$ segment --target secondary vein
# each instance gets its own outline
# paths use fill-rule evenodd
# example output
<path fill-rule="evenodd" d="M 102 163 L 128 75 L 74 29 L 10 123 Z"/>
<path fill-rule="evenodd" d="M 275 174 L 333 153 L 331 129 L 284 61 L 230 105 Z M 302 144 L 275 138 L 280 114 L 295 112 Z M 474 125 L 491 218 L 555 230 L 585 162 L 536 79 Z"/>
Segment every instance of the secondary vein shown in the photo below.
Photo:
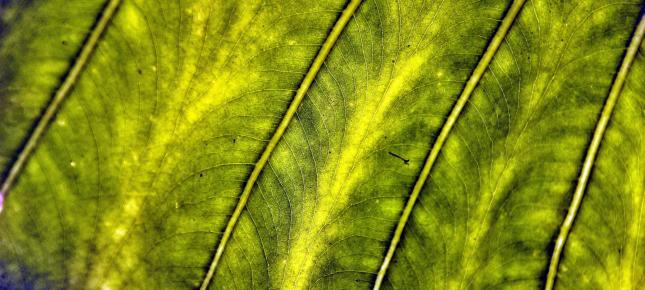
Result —
<path fill-rule="evenodd" d="M 262 171 L 266 165 L 272 153 L 280 140 L 286 131 L 298 108 L 304 99 L 310 87 L 314 81 L 318 73 L 342 32 L 363 0 L 350 0 L 330 32 L 313 61 L 298 89 L 285 114 L 261 155 L 249 177 L 241 194 L 235 209 L 228 222 L 210 265 L 208 272 L 202 282 L 200 289 L 203 290 L 207 289 L 211 281 L 228 242 L 239 218 L 247 203 L 253 188 Z"/>
<path fill-rule="evenodd" d="M 2 202 L 24 169 L 27 162 L 45 133 L 49 125 L 59 110 L 61 105 L 70 93 L 95 50 L 100 39 L 120 4 L 121 0 L 108 0 L 101 12 L 101 16 L 96 23 L 89 36 L 83 45 L 80 52 L 69 70 L 60 86 L 56 91 L 53 97 L 31 133 L 28 137 L 22 151 L 19 152 L 17 157 L 14 162 L 10 165 L 7 176 L 0 187 L 0 213 L 2 210 Z"/>
<path fill-rule="evenodd" d="M 641 18 L 636 28 L 618 72 L 611 87 L 609 94 L 598 121 L 590 144 L 589 145 L 573 196 L 566 216 L 560 228 L 559 234 L 556 240 L 548 271 L 545 289 L 548 290 L 554 289 L 560 258 L 581 204 L 597 155 L 599 148 L 604 136 L 607 127 L 629 71 L 645 35 L 645 14 L 641 13 Z"/>
<path fill-rule="evenodd" d="M 415 184 L 397 225 L 389 247 L 378 272 L 374 286 L 375 290 L 380 289 L 405 227 L 417 200 L 424 185 L 429 176 L 430 172 L 461 112 L 466 105 L 471 95 L 501 44 L 507 33 L 511 28 L 516 17 L 524 5 L 525 0 L 514 0 L 510 7 L 476 67 L 467 82 L 441 129 L 439 134 L 430 151 L 423 167 Z"/>

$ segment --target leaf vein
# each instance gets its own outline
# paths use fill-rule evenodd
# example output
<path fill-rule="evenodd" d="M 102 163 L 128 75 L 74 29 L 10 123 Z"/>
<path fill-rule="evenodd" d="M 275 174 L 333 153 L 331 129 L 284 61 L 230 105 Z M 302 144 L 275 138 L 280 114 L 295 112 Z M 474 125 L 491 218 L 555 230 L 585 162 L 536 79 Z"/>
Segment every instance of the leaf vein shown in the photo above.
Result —
<path fill-rule="evenodd" d="M 34 152 L 39 142 L 47 131 L 49 125 L 56 115 L 65 99 L 68 97 L 90 59 L 96 49 L 98 43 L 119 6 L 122 0 L 108 0 L 104 7 L 100 12 L 100 16 L 83 45 L 78 55 L 73 64 L 67 72 L 59 88 L 58 87 L 49 103 L 36 123 L 34 128 L 26 139 L 23 149 L 17 153 L 16 159 L 9 165 L 7 175 L 0 186 L 0 201 L 4 199 L 24 169 L 29 159 Z M 2 203 L 0 203 L 0 213 L 2 210 Z"/>
<path fill-rule="evenodd" d="M 363 0 L 350 0 L 325 40 L 307 72 L 286 112 L 254 167 L 245 185 L 238 202 L 230 219 L 229 219 L 223 235 L 217 246 L 215 254 L 211 262 L 208 270 L 201 284 L 200 290 L 207 289 L 212 280 L 217 267 L 239 218 L 247 203 L 254 185 L 268 162 L 271 155 L 284 134 L 300 105 L 304 99 L 310 87 L 313 83 L 318 73 L 342 32 Z"/>
<path fill-rule="evenodd" d="M 487 70 L 490 63 L 524 4 L 526 0 L 515 0 L 513 2 L 481 58 L 462 91 L 441 129 L 439 134 L 430 151 L 423 167 L 415 184 L 397 225 L 389 247 L 378 272 L 374 286 L 375 290 L 380 289 L 405 227 L 421 191 L 440 152 L 461 112 L 466 105 L 471 95 L 485 71 Z"/>
<path fill-rule="evenodd" d="M 638 23 L 617 74 L 613 82 L 607 99 L 595 128 L 591 142 L 589 145 L 572 199 L 566 216 L 561 226 L 554 248 L 551 258 L 547 275 L 545 289 L 550 290 L 554 288 L 560 259 L 563 250 L 583 199 L 592 172 L 599 148 L 604 136 L 607 127 L 629 71 L 645 34 L 645 15 L 641 13 L 641 18 Z"/>

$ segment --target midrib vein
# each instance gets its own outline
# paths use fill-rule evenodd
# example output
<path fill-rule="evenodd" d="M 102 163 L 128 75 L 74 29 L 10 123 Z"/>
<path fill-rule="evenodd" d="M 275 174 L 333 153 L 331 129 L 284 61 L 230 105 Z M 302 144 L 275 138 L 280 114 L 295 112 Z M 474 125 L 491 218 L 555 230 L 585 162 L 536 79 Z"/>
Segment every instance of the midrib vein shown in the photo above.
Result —
<path fill-rule="evenodd" d="M 227 224 L 205 277 L 202 282 L 200 289 L 203 290 L 207 289 L 212 280 L 217 267 L 238 220 L 246 205 L 256 182 L 278 143 L 286 131 L 298 108 L 304 99 L 309 89 L 339 37 L 357 9 L 363 0 L 350 0 L 343 11 L 319 50 L 300 85 L 288 108 L 279 124 L 257 162 L 247 181 L 239 198 L 239 200 Z"/>
<path fill-rule="evenodd" d="M 109 0 L 100 12 L 100 18 L 95 24 L 88 37 L 81 49 L 73 64 L 66 74 L 63 81 L 58 88 L 32 131 L 27 138 L 24 146 L 13 163 L 10 165 L 8 173 L 0 188 L 0 199 L 4 198 L 11 189 L 24 169 L 27 162 L 45 133 L 49 125 L 59 110 L 61 105 L 70 93 L 78 80 L 80 75 L 90 59 L 97 46 L 99 40 L 103 34 L 122 0 Z M 0 203 L 0 212 L 2 209 L 2 203 Z"/>
<path fill-rule="evenodd" d="M 595 128 L 591 142 L 588 147 L 587 152 L 567 214 L 560 228 L 559 234 L 556 240 L 548 271 L 545 289 L 550 290 L 554 288 L 560 259 L 563 250 L 578 212 L 580 206 L 595 162 L 600 145 L 618 99 L 631 66 L 634 60 L 645 34 L 645 14 L 641 13 L 641 16 L 620 67 L 612 85 L 607 99 Z"/>
<path fill-rule="evenodd" d="M 481 58 L 475 69 L 468 80 L 442 127 L 439 134 L 432 147 L 400 217 L 393 236 L 390 245 L 379 269 L 373 289 L 380 289 L 405 227 L 423 187 L 428 178 L 432 168 L 442 149 L 451 131 L 477 85 L 493 58 L 524 4 L 526 0 L 515 0 L 511 5 Z"/>

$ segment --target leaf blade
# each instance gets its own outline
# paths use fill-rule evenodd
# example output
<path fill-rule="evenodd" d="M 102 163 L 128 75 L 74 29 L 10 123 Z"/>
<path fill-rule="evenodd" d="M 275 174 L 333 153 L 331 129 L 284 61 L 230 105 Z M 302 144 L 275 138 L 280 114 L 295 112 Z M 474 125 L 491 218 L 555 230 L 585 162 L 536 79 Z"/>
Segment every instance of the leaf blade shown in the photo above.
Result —
<path fill-rule="evenodd" d="M 594 2 L 554 2 L 529 2 L 508 35 L 472 99 L 470 110 L 464 112 L 444 150 L 445 156 L 438 161 L 430 178 L 436 181 L 421 193 L 420 203 L 424 205 L 413 213 L 409 235 L 404 241 L 397 267 L 393 267 L 386 285 L 396 288 L 422 288 L 428 286 L 436 288 L 522 288 L 535 289 L 543 287 L 555 228 L 562 222 L 560 211 L 573 189 L 569 187 L 576 178 L 583 156 L 581 148 L 588 144 L 585 136 L 591 136 L 594 123 L 590 122 L 602 110 L 597 101 L 605 98 L 613 76 L 608 76 L 605 71 L 615 71 L 630 32 L 626 27 L 634 27 L 640 3 Z M 620 23 L 609 19 L 622 19 Z"/>
<path fill-rule="evenodd" d="M 221 240 L 218 245 L 215 256 L 201 285 L 200 289 L 204 290 L 207 289 L 223 253 L 227 243 L 241 213 L 244 209 L 253 188 L 260 174 L 263 170 L 277 144 L 281 139 L 303 100 L 308 90 L 333 47 L 336 41 L 353 15 L 360 5 L 363 0 L 353 0 L 349 2 L 336 23 L 332 29 L 312 63 L 285 114 L 255 166 L 248 180 L 245 185 L 238 203 L 227 225 Z"/>
<path fill-rule="evenodd" d="M 339 41 L 338 48 L 333 52 L 306 100 L 262 176 L 230 245 L 232 253 L 225 255 L 219 275 L 222 288 L 369 288 L 379 264 L 383 245 L 398 218 L 398 212 L 423 163 L 433 133 L 440 127 L 478 59 L 476 55 L 485 49 L 488 40 L 478 35 L 492 35 L 508 3 L 496 0 L 494 7 L 488 3 L 436 2 L 431 4 L 418 2 L 398 5 L 384 1 L 371 1 L 364 4 Z M 472 46 L 462 48 L 459 41 L 472 41 Z M 389 152 L 393 152 L 409 161 L 407 165 Z M 446 25 L 450 20 L 464 25 L 454 26 Z M 254 277 L 250 282 L 236 277 Z"/>
<path fill-rule="evenodd" d="M 410 197 L 402 213 L 390 245 L 378 273 L 374 287 L 375 290 L 380 289 L 382 283 L 403 231 L 418 197 L 442 148 L 461 112 L 466 105 L 471 95 L 503 40 L 523 6 L 525 1 L 513 1 L 510 8 L 492 39 L 490 44 L 486 49 L 480 61 L 467 82 L 445 123 L 441 128 L 440 132 L 430 151 L 427 159 L 410 195 Z"/>
<path fill-rule="evenodd" d="M 274 118 L 284 112 L 285 106 L 301 76 L 292 73 L 307 65 L 345 1 L 323 1 L 290 7 L 264 1 L 227 2 L 218 6 L 208 1 L 172 2 L 124 1 L 98 50 L 74 91 L 57 116 L 56 126 L 50 128 L 14 192 L 20 192 L 7 200 L 9 213 L 2 215 L 3 229 L 8 230 L 3 245 L 20 244 L 17 253 L 8 247 L 2 248 L 7 266 L 30 269 L 24 273 L 13 269 L 10 276 L 17 281 L 23 279 L 58 288 L 68 278 L 78 288 L 168 286 L 196 287 L 203 277 L 201 263 L 207 263 L 220 227 L 235 204 L 232 192 L 240 185 L 265 143 L 274 126 Z M 41 210 L 31 214 L 20 209 L 35 206 L 42 202 Z M 24 248 L 36 254 L 31 258 L 20 258 Z M 304 28 L 306 33 L 290 30 L 291 25 Z M 46 243 L 36 243 L 29 237 L 36 235 Z M 44 272 L 51 273 L 45 278 L 33 278 Z M 192 237 L 197 241 L 188 246 Z"/>
<path fill-rule="evenodd" d="M 121 0 L 112 0 L 107 3 L 101 12 L 101 16 L 90 33 L 87 42 L 83 44 L 78 57 L 74 62 L 59 88 L 56 91 L 53 98 L 48 104 L 43 114 L 39 119 L 34 129 L 29 135 L 23 149 L 19 153 L 17 158 L 13 163 L 9 164 L 8 174 L 0 186 L 0 198 L 5 199 L 12 186 L 21 173 L 26 163 L 36 147 L 40 139 L 58 111 L 62 103 L 69 94 L 95 49 L 98 42 L 118 7 Z M 0 201 L 0 213 L 2 210 L 2 204 Z"/>
<path fill-rule="evenodd" d="M 599 121 L 594 130 L 593 137 L 584 160 L 583 167 L 580 174 L 568 212 L 558 234 L 549 267 L 545 289 L 553 289 L 558 271 L 559 260 L 577 214 L 583 199 L 596 158 L 607 127 L 629 71 L 645 35 L 645 17 L 642 16 L 636 27 L 634 35 L 630 41 L 626 54 L 622 62 L 615 80 L 612 84 L 609 95 L 601 113 Z"/>
<path fill-rule="evenodd" d="M 347 24 L 305 94 L 296 91 L 346 5 L 345 1 L 226 1 L 215 4 L 207 0 L 158 1 L 124 0 L 89 64 L 32 157 L 0 216 L 0 257 L 1 287 L 46 288 L 198 288 L 213 263 L 213 251 L 228 227 L 230 236 L 208 288 L 309 288 L 348 289 L 372 287 L 384 257 L 434 139 L 441 129 L 508 7 L 508 1 L 365 1 Z M 427 289 L 488 288 L 542 288 L 551 244 L 563 217 L 599 112 L 632 27 L 641 3 L 612 1 L 527 1 L 446 139 L 412 211 L 381 288 Z M 566 247 L 558 287 L 569 287 L 570 281 L 581 281 L 593 288 L 636 286 L 641 276 L 639 245 L 640 163 L 622 144 L 637 144 L 638 119 L 639 58 L 616 109 L 598 156 L 598 173 L 592 173 L 588 194 L 570 238 L 572 247 Z M 614 196 L 597 190 L 613 184 L 602 176 L 614 170 L 617 178 L 634 187 Z M 275 135 L 296 93 L 304 97 L 280 139 Z M 271 139 L 279 139 L 254 183 L 248 180 Z M 599 227 L 607 239 L 587 230 L 598 222 L 596 211 L 622 222 Z M 237 206 L 240 210 L 234 229 L 228 226 Z M 610 161 L 619 157 L 627 161 L 622 169 Z M 247 202 L 238 198 L 250 183 Z M 596 252 L 607 259 L 587 260 Z M 598 278 L 584 280 L 592 270 Z M 2 127 L 11 122 L 0 115 Z M 20 93 L 0 96 L 22 98 Z"/>

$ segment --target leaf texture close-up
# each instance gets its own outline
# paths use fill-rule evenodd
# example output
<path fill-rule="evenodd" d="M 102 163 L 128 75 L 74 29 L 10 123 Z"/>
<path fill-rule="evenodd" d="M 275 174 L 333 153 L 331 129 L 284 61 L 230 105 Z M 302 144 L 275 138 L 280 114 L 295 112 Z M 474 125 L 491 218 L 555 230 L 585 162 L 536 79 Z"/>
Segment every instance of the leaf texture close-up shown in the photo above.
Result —
<path fill-rule="evenodd" d="M 0 9 L 0 289 L 636 289 L 645 289 L 645 3 L 640 0 L 161 0 L 3 0 Z"/>

